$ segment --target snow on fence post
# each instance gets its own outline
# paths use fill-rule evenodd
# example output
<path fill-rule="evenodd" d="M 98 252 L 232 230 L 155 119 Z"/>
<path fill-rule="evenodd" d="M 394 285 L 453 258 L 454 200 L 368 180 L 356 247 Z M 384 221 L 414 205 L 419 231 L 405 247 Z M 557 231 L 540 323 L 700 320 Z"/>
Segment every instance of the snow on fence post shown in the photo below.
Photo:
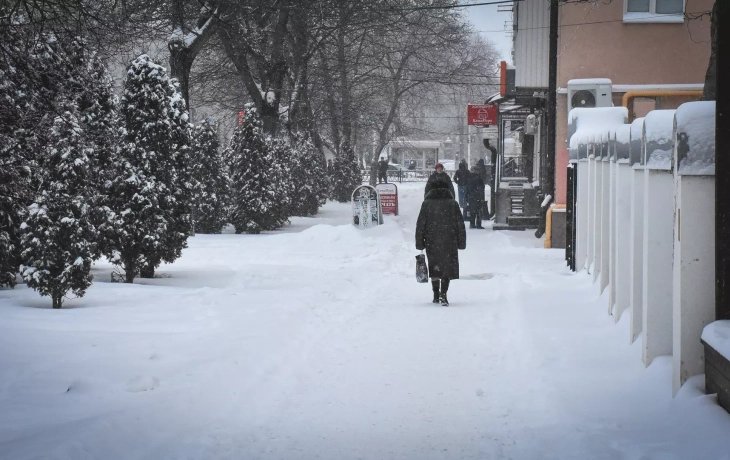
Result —
<path fill-rule="evenodd" d="M 578 146 L 578 178 L 576 212 L 576 246 L 575 250 L 576 264 L 576 272 L 587 268 L 587 263 L 589 234 L 588 230 L 589 220 L 588 216 L 590 207 L 589 200 L 590 174 L 590 166 L 587 153 L 587 147 L 584 143 Z"/>
<path fill-rule="evenodd" d="M 643 287 L 642 291 L 643 323 L 642 360 L 647 367 L 656 356 L 672 355 L 672 282 L 674 206 L 673 179 L 671 168 L 671 158 L 673 151 L 673 141 L 672 137 L 674 110 L 654 110 L 645 117 L 643 133 L 644 197 L 643 258 Z"/>
<path fill-rule="evenodd" d="M 674 147 L 675 193 L 673 291 L 673 392 L 675 396 L 688 377 L 704 373 L 704 350 L 700 340 L 703 328 L 715 319 L 715 181 L 714 176 L 715 142 L 715 101 L 685 103 L 675 113 Z"/>
<path fill-rule="evenodd" d="M 587 145 L 579 140 L 578 136 L 574 136 L 575 132 L 575 127 L 572 119 L 569 119 L 569 126 L 568 130 L 570 142 L 569 145 L 569 162 L 574 164 L 577 169 L 577 184 L 576 188 L 577 192 L 574 197 L 575 203 L 574 211 L 575 231 L 576 236 L 573 251 L 574 263 L 576 272 L 583 270 L 586 266 L 588 239 L 587 224 L 588 226 L 588 187 L 590 182 L 589 171 L 589 166 L 587 154 Z"/>
<path fill-rule="evenodd" d="M 601 289 L 605 288 L 609 278 L 610 256 L 609 228 L 610 218 L 610 167 L 608 151 L 608 134 L 611 128 L 626 123 L 628 119 L 628 110 L 622 106 L 608 108 L 578 108 L 571 110 L 569 116 L 568 133 L 570 137 L 570 160 L 578 163 L 578 179 L 576 203 L 576 245 L 575 249 L 576 271 L 585 267 L 593 276 L 594 282 L 598 279 L 599 273 L 604 272 Z M 603 269 L 602 257 L 605 253 L 606 268 Z"/>
<path fill-rule="evenodd" d="M 587 196 L 586 194 L 587 202 L 586 210 L 587 214 L 587 225 L 586 229 L 587 235 L 587 250 L 585 267 L 587 274 L 591 275 L 593 267 L 595 244 L 595 214 L 596 180 L 596 162 L 592 144 L 590 140 L 586 140 L 586 152 L 588 164 Z"/>
<path fill-rule="evenodd" d="M 589 261 L 590 267 L 590 271 L 594 283 L 599 280 L 601 266 L 602 244 L 602 237 L 601 233 L 602 227 L 602 205 L 603 201 L 602 197 L 603 185 L 603 164 L 601 152 L 601 148 L 602 134 L 595 134 L 591 143 L 593 155 L 594 169 L 594 176 L 593 205 L 592 209 L 593 213 L 593 227 L 592 231 L 593 239 L 593 259 Z"/>
<path fill-rule="evenodd" d="M 602 169 L 601 190 L 601 244 L 600 267 L 600 292 L 603 293 L 609 282 L 610 266 L 610 220 L 611 202 L 610 198 L 611 192 L 611 165 L 609 155 L 609 135 L 606 129 L 602 135 L 600 144 Z"/>
<path fill-rule="evenodd" d="M 630 134 L 631 126 L 626 124 L 616 128 L 615 154 L 616 180 L 614 189 L 615 195 L 615 226 L 614 267 L 613 271 L 614 277 L 611 282 L 614 295 L 614 308 L 613 312 L 615 321 L 618 322 L 623 311 L 630 307 L 631 267 L 631 238 L 631 180 L 633 172 L 629 163 L 630 143 Z"/>
<path fill-rule="evenodd" d="M 631 208 L 629 264 L 630 264 L 630 305 L 632 312 L 630 326 L 630 343 L 634 342 L 642 331 L 643 319 L 643 303 L 642 299 L 643 281 L 643 224 L 644 202 L 644 172 L 641 163 L 642 149 L 642 141 L 644 118 L 639 118 L 632 123 L 630 129 L 630 139 L 629 166 L 631 170 L 631 190 L 630 194 Z"/>
<path fill-rule="evenodd" d="M 616 260 L 615 256 L 616 242 L 616 185 L 617 175 L 616 152 L 616 128 L 611 128 L 609 132 L 608 153 L 610 168 L 610 180 L 609 199 L 610 203 L 609 214 L 609 227 L 608 282 L 609 295 L 608 308 L 608 314 L 612 315 L 615 304 L 616 289 L 615 291 L 616 267 Z"/>

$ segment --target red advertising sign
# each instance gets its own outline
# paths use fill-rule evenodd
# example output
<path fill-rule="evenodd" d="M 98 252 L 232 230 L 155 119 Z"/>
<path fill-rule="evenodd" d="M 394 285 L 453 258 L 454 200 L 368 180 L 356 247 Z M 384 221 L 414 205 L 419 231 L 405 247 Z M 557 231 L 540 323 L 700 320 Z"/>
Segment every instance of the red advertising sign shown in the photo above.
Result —
<path fill-rule="evenodd" d="M 397 185 L 390 183 L 382 183 L 376 185 L 376 189 L 380 197 L 382 210 L 382 214 L 389 214 L 398 215 L 398 196 Z"/>
<path fill-rule="evenodd" d="M 497 125 L 497 117 L 498 113 L 496 104 L 469 104 L 467 112 L 468 124 L 476 126 L 486 126 Z"/>
<path fill-rule="evenodd" d="M 238 125 L 242 125 L 243 123 L 244 115 L 244 111 L 242 110 L 241 109 L 238 113 Z"/>

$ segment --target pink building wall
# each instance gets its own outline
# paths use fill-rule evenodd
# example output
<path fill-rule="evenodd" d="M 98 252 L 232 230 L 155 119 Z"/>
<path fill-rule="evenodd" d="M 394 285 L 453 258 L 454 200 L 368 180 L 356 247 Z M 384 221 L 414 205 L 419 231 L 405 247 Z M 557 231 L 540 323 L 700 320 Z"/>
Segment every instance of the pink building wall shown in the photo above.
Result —
<path fill-rule="evenodd" d="M 583 78 L 610 78 L 614 85 L 641 84 L 703 84 L 710 54 L 710 20 L 708 15 L 699 20 L 686 20 L 681 24 L 667 24 L 645 23 L 623 24 L 624 0 L 613 0 L 609 3 L 565 4 L 561 6 L 560 17 L 561 24 L 558 51 L 558 87 L 566 88 L 569 80 Z M 567 95 L 558 95 L 558 108 L 556 138 L 556 199 L 558 203 L 566 203 L 566 170 L 568 162 L 567 135 Z M 692 0 L 687 2 L 687 14 L 710 12 L 715 0 Z M 688 99 L 666 99 L 657 101 L 657 108 L 675 108 Z M 621 105 L 621 95 L 614 93 L 614 105 Z"/>

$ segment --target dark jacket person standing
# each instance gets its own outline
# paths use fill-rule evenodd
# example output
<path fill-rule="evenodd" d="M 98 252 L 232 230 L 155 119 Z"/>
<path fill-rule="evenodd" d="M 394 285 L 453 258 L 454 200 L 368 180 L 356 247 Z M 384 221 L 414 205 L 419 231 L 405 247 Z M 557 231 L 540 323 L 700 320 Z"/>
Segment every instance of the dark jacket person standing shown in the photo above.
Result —
<path fill-rule="evenodd" d="M 467 201 L 469 209 L 470 224 L 470 228 L 482 228 L 482 209 L 484 204 L 485 184 L 480 174 L 477 166 L 472 168 L 472 169 L 467 186 Z"/>
<path fill-rule="evenodd" d="M 378 163 L 378 183 L 382 182 L 387 183 L 388 160 L 384 158 L 381 158 Z"/>
<path fill-rule="evenodd" d="M 423 202 L 417 221 L 415 239 L 416 249 L 421 250 L 425 249 L 428 261 L 429 274 L 432 280 L 433 302 L 448 306 L 447 292 L 449 287 L 450 280 L 459 278 L 459 270 L 458 249 L 466 249 L 466 233 L 463 218 L 458 204 L 454 199 L 451 185 L 437 180 Z"/>
<path fill-rule="evenodd" d="M 467 167 L 466 161 L 462 160 L 459 164 L 458 169 L 454 176 L 454 182 L 456 182 L 458 189 L 458 200 L 459 204 L 462 208 L 466 208 L 466 197 L 465 198 L 467 184 L 469 175 L 468 165 Z M 466 209 L 465 210 L 465 216 L 466 214 Z"/>
<path fill-rule="evenodd" d="M 451 179 L 449 175 L 445 172 L 442 163 L 435 164 L 435 172 L 431 174 L 428 180 L 425 188 L 424 197 L 427 196 L 430 191 L 434 186 L 435 182 L 441 182 L 447 184 L 447 189 L 451 192 L 453 198 L 453 184 Z"/>

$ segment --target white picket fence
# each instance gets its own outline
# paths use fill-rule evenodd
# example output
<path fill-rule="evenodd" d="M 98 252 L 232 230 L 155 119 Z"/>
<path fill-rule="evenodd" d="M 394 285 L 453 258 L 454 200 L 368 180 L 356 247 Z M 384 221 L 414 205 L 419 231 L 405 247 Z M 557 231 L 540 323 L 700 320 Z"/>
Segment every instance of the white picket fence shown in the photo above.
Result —
<path fill-rule="evenodd" d="M 675 394 L 689 377 L 704 373 L 703 347 L 700 342 L 703 327 L 714 320 L 715 287 L 714 264 L 714 153 L 715 102 L 693 102 L 682 105 L 676 110 L 656 110 L 629 125 L 626 108 L 574 109 L 569 115 L 570 153 L 571 168 L 577 168 L 574 214 L 575 242 L 573 247 L 576 271 L 586 270 L 603 293 L 608 288 L 608 312 L 617 321 L 625 312 L 629 314 L 631 343 L 641 337 L 643 363 L 648 366 L 656 356 L 673 355 L 673 388 Z"/>

